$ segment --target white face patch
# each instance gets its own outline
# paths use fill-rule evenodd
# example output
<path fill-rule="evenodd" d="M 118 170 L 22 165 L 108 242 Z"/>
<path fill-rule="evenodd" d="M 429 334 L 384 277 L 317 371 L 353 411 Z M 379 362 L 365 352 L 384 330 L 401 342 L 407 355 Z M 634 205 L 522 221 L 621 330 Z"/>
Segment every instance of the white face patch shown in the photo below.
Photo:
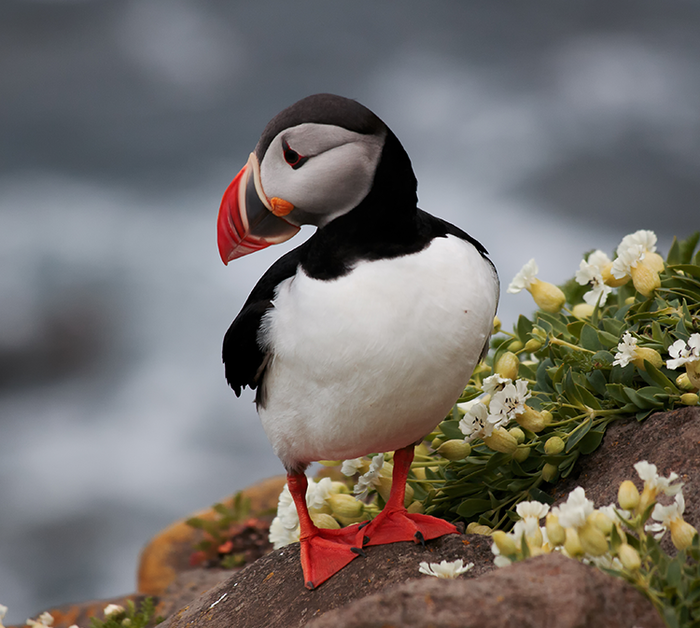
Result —
<path fill-rule="evenodd" d="M 305 123 L 280 132 L 271 142 L 261 163 L 261 184 L 268 198 L 276 197 L 289 202 L 304 216 L 304 222 L 323 226 L 335 218 L 348 212 L 360 203 L 371 189 L 385 137 L 357 133 L 332 125 Z M 302 165 L 293 168 L 285 158 L 285 152 L 289 148 L 303 159 Z M 285 219 L 295 223 L 295 211 Z"/>

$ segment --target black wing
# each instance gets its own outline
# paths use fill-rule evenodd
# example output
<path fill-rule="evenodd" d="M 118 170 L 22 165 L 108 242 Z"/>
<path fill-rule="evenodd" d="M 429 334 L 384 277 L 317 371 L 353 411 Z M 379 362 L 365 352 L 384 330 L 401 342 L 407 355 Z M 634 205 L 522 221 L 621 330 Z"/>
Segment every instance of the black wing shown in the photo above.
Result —
<path fill-rule="evenodd" d="M 256 388 L 262 377 L 266 362 L 266 355 L 259 344 L 259 332 L 262 318 L 268 310 L 274 307 L 272 301 L 277 285 L 295 274 L 306 245 L 301 245 L 285 255 L 270 267 L 255 286 L 240 312 L 231 325 L 224 337 L 222 353 L 226 379 L 236 395 L 240 396 L 242 389 L 248 386 L 252 389 Z"/>

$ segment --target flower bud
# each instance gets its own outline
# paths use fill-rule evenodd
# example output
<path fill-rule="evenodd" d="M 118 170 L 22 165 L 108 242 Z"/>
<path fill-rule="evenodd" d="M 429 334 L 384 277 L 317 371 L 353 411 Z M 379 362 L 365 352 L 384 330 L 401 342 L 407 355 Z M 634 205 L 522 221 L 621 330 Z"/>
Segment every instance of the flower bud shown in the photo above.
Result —
<path fill-rule="evenodd" d="M 314 507 L 309 507 L 308 509 L 310 514 L 330 514 L 331 510 L 330 506 L 324 501 L 320 506 Z"/>
<path fill-rule="evenodd" d="M 542 473 L 542 478 L 546 481 L 551 483 L 557 478 L 558 474 L 558 466 L 548 463 L 543 466 Z"/>
<path fill-rule="evenodd" d="M 544 420 L 546 426 L 550 425 L 553 419 L 553 417 L 552 413 L 548 410 L 542 410 L 541 413 Z"/>
<path fill-rule="evenodd" d="M 565 537 L 564 548 L 568 555 L 572 557 L 578 556 L 584 553 L 577 531 L 573 528 L 565 528 Z"/>
<path fill-rule="evenodd" d="M 494 367 L 494 372 L 503 377 L 513 380 L 517 379 L 519 366 L 520 363 L 518 358 L 512 351 L 505 351 L 499 358 Z"/>
<path fill-rule="evenodd" d="M 555 455 L 560 453 L 564 450 L 565 446 L 563 439 L 557 436 L 552 436 L 545 442 L 544 447 L 545 453 L 548 455 Z"/>
<path fill-rule="evenodd" d="M 417 480 L 426 480 L 427 478 L 426 474 L 425 469 L 424 467 L 414 467 L 413 466 L 412 471 L 414 475 Z"/>
<path fill-rule="evenodd" d="M 635 509 L 636 513 L 641 514 L 653 503 L 656 501 L 657 489 L 649 487 L 645 485 L 641 494 L 639 503 Z"/>
<path fill-rule="evenodd" d="M 354 518 L 362 515 L 364 508 L 363 503 L 352 496 L 348 494 L 332 494 L 327 499 L 333 515 L 348 518 Z"/>
<path fill-rule="evenodd" d="M 517 552 L 517 547 L 512 536 L 500 530 L 496 530 L 491 535 L 492 538 L 502 555 L 509 556 L 514 556 Z"/>
<path fill-rule="evenodd" d="M 474 534 L 486 536 L 491 536 L 493 531 L 490 527 L 480 524 L 476 522 L 472 522 L 467 525 L 466 532 L 468 534 Z"/>
<path fill-rule="evenodd" d="M 652 364 L 654 367 L 659 368 L 663 366 L 663 360 L 658 351 L 648 347 L 636 347 L 635 357 L 631 360 L 636 366 L 643 370 L 646 370 L 644 366 L 644 360 Z"/>
<path fill-rule="evenodd" d="M 566 302 L 565 294 L 556 286 L 548 282 L 544 282 L 534 277 L 528 289 L 532 295 L 535 302 L 541 310 L 551 313 L 558 313 Z"/>
<path fill-rule="evenodd" d="M 501 321 L 499 317 L 498 316 L 494 316 L 492 334 L 494 335 L 498 333 L 500 331 L 501 327 Z"/>
<path fill-rule="evenodd" d="M 691 391 L 695 388 L 691 382 L 687 373 L 688 372 L 684 372 L 677 377 L 675 381 L 676 385 L 682 390 Z"/>
<path fill-rule="evenodd" d="M 587 521 L 579 531 L 579 538 L 581 546 L 584 552 L 592 556 L 599 556 L 605 554 L 608 550 L 608 543 L 604 534 L 594 525 Z"/>
<path fill-rule="evenodd" d="M 530 447 L 519 445 L 513 454 L 513 458 L 518 462 L 523 462 L 529 457 L 530 453 Z"/>
<path fill-rule="evenodd" d="M 437 450 L 437 453 L 444 458 L 451 461 L 462 460 L 471 454 L 471 446 L 463 440 L 457 439 L 452 439 L 441 444 Z"/>
<path fill-rule="evenodd" d="M 532 337 L 538 340 L 543 344 L 546 342 L 548 336 L 546 331 L 542 328 L 536 325 L 532 329 L 531 333 Z"/>
<path fill-rule="evenodd" d="M 689 392 L 683 394 L 680 398 L 680 402 L 684 405 L 691 406 L 698 405 L 699 398 L 698 394 Z"/>
<path fill-rule="evenodd" d="M 605 535 L 607 536 L 611 533 L 613 526 L 613 522 L 608 515 L 598 510 L 594 510 L 588 517 L 588 521 Z"/>
<path fill-rule="evenodd" d="M 517 427 L 513 427 L 508 430 L 511 435 L 515 438 L 518 444 L 522 444 L 523 443 L 525 439 L 525 435 L 523 431 L 519 428 Z"/>
<path fill-rule="evenodd" d="M 614 288 L 619 287 L 625 284 L 629 281 L 630 277 L 627 275 L 620 279 L 615 278 L 612 274 L 612 270 L 613 262 L 609 262 L 601 271 L 604 283 L 609 286 Z"/>
<path fill-rule="evenodd" d="M 513 340 L 508 346 L 508 350 L 515 352 L 519 351 L 523 348 L 523 344 L 521 341 L 517 340 Z"/>
<path fill-rule="evenodd" d="M 310 513 L 311 518 L 313 522 L 318 528 L 329 529 L 340 529 L 340 524 L 330 514 L 322 513 Z"/>
<path fill-rule="evenodd" d="M 407 512 L 417 514 L 422 514 L 424 510 L 423 503 L 415 499 L 407 508 Z"/>
<path fill-rule="evenodd" d="M 566 537 L 565 529 L 559 524 L 558 516 L 550 512 L 546 517 L 545 524 L 548 540 L 554 547 L 562 545 L 565 541 Z"/>
<path fill-rule="evenodd" d="M 635 571 L 639 569 L 641 565 L 641 559 L 639 553 L 630 545 L 626 543 L 621 543 L 617 550 L 617 555 L 624 568 L 630 571 Z"/>
<path fill-rule="evenodd" d="M 516 422 L 525 429 L 536 433 L 544 429 L 546 425 L 545 419 L 540 412 L 525 404 L 523 412 L 515 416 Z"/>
<path fill-rule="evenodd" d="M 655 252 L 646 252 L 643 260 L 646 265 L 657 273 L 661 273 L 665 268 L 665 264 L 662 256 Z"/>
<path fill-rule="evenodd" d="M 630 272 L 635 289 L 645 297 L 649 297 L 661 284 L 659 273 L 651 266 L 646 261 L 646 255 Z"/>
<path fill-rule="evenodd" d="M 445 442 L 442 437 L 437 437 L 433 439 L 431 443 L 431 447 L 435 450 L 439 449 L 440 446 Z"/>
<path fill-rule="evenodd" d="M 632 481 L 626 480 L 621 483 L 618 492 L 618 502 L 621 508 L 625 510 L 634 510 L 640 502 L 640 495 L 638 489 Z"/>
<path fill-rule="evenodd" d="M 695 361 L 686 363 L 686 374 L 688 377 L 690 382 L 694 389 L 700 388 L 700 361 Z"/>
<path fill-rule="evenodd" d="M 572 312 L 573 316 L 581 320 L 586 319 L 591 317 L 594 311 L 595 307 L 587 303 L 579 303 L 572 308 Z"/>
<path fill-rule="evenodd" d="M 540 341 L 532 338 L 525 343 L 524 350 L 528 352 L 534 352 L 540 349 L 543 343 Z"/>
<path fill-rule="evenodd" d="M 671 539 L 675 547 L 680 550 L 685 549 L 690 546 L 697 531 L 693 526 L 679 517 L 670 521 Z"/>
<path fill-rule="evenodd" d="M 515 438 L 506 430 L 502 426 L 493 431 L 491 435 L 483 438 L 484 443 L 492 450 L 503 453 L 512 453 L 517 449 L 518 444 Z"/>

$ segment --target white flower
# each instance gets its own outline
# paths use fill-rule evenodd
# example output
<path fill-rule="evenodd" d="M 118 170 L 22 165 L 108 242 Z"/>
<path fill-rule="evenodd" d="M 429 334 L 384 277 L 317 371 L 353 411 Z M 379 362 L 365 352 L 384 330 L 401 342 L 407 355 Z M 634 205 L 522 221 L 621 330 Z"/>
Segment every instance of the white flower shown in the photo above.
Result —
<path fill-rule="evenodd" d="M 582 259 L 579 269 L 575 275 L 577 282 L 581 285 L 592 284 L 592 289 L 583 296 L 585 302 L 594 306 L 600 301 L 600 306 L 604 305 L 612 289 L 604 283 L 602 272 L 604 268 L 610 261 L 607 255 L 599 250 L 597 250 L 589 256 L 588 261 Z"/>
<path fill-rule="evenodd" d="M 670 496 L 676 495 L 682 488 L 683 483 L 672 485 L 679 477 L 674 471 L 666 478 L 658 475 L 656 465 L 648 463 L 646 460 L 635 463 L 634 467 L 640 477 L 644 482 L 644 489 L 653 491 L 654 496 L 660 492 Z"/>
<path fill-rule="evenodd" d="M 654 536 L 656 539 L 660 539 L 671 526 L 674 521 L 682 520 L 685 508 L 685 503 L 682 490 L 675 495 L 674 502 L 667 507 L 657 503 L 652 511 L 651 518 L 660 523 L 650 523 L 645 526 L 645 530 L 651 532 L 657 532 Z"/>
<path fill-rule="evenodd" d="M 631 511 L 619 508 L 614 502 L 606 506 L 600 507 L 596 510 L 606 515 L 611 521 L 615 522 L 619 522 L 619 517 L 626 520 L 630 519 L 632 515 Z"/>
<path fill-rule="evenodd" d="M 512 383 L 512 380 L 509 378 L 505 378 L 496 373 L 484 379 L 482 383 L 482 389 L 485 394 L 493 395 L 494 393 L 499 391 L 503 389 L 506 384 Z"/>
<path fill-rule="evenodd" d="M 516 507 L 516 512 L 522 519 L 514 524 L 522 523 L 523 529 L 526 537 L 532 537 L 539 526 L 539 520 L 545 517 L 549 511 L 549 505 L 534 501 L 520 502 Z"/>
<path fill-rule="evenodd" d="M 673 359 L 667 360 L 667 368 L 674 370 L 683 365 L 689 363 L 693 363 L 700 360 L 700 333 L 693 333 L 686 344 L 683 340 L 678 340 L 671 345 L 668 350 Z"/>
<path fill-rule="evenodd" d="M 656 244 L 657 238 L 653 231 L 645 230 L 640 230 L 636 232 L 628 235 L 623 238 L 617 249 L 617 257 L 614 261 L 612 267 L 612 275 L 618 280 L 630 275 L 632 268 L 636 267 L 637 263 L 643 259 L 646 253 L 654 253 L 656 250 Z"/>
<path fill-rule="evenodd" d="M 496 544 L 497 543 L 492 543 L 491 550 L 495 557 L 494 560 L 494 565 L 499 568 L 509 566 L 513 562 L 506 556 L 502 556 L 500 550 Z"/>
<path fill-rule="evenodd" d="M 553 508 L 552 512 L 558 517 L 560 525 L 565 528 L 573 527 L 578 528 L 584 525 L 588 516 L 594 511 L 594 503 L 585 497 L 585 490 L 581 487 L 576 487 L 569 495 L 566 502 L 560 506 Z"/>
<path fill-rule="evenodd" d="M 419 567 L 419 572 L 431 576 L 439 578 L 455 578 L 473 568 L 475 563 L 469 563 L 465 566 L 461 558 L 451 562 L 444 560 L 439 563 L 420 562 Z"/>
<path fill-rule="evenodd" d="M 278 500 L 277 516 L 285 527 L 289 529 L 295 529 L 299 523 L 296 507 L 288 487 L 289 486 L 285 484 Z"/>
<path fill-rule="evenodd" d="M 379 482 L 379 473 L 384 463 L 384 456 L 382 452 L 373 457 L 368 471 L 358 478 L 358 482 L 354 487 L 354 494 L 358 499 L 362 499 L 367 496 L 369 491 L 372 486 L 376 486 Z"/>
<path fill-rule="evenodd" d="M 516 415 L 524 413 L 525 401 L 532 395 L 528 389 L 526 380 L 519 379 L 512 383 L 506 384 L 503 389 L 493 394 L 492 398 L 489 405 L 489 410 L 492 415 L 502 415 L 506 416 L 508 420 L 514 419 Z"/>
<path fill-rule="evenodd" d="M 26 621 L 26 626 L 31 626 L 35 628 L 48 628 L 53 625 L 54 619 L 52 615 L 48 612 L 44 612 L 39 616 L 38 620 L 28 619 Z"/>
<path fill-rule="evenodd" d="M 613 362 L 613 365 L 618 365 L 622 367 L 625 367 L 637 357 L 637 339 L 632 336 L 629 332 L 625 332 L 622 338 L 622 342 L 618 343 L 616 356 Z"/>
<path fill-rule="evenodd" d="M 298 525 L 291 529 L 286 527 L 282 522 L 281 517 L 275 517 L 270 525 L 269 534 L 269 540 L 275 549 L 280 549 L 280 548 L 295 542 L 299 541 L 300 533 Z"/>
<path fill-rule="evenodd" d="M 326 501 L 332 492 L 332 480 L 326 476 L 317 482 L 313 480 L 309 480 L 308 487 L 306 494 L 306 499 L 307 507 L 311 510 L 318 510 L 324 507 Z"/>
<path fill-rule="evenodd" d="M 355 459 L 347 460 L 343 461 L 341 469 L 341 473 L 348 477 L 350 477 L 354 475 L 360 471 L 362 466 L 364 463 L 364 458 L 357 458 Z"/>
<path fill-rule="evenodd" d="M 464 414 L 467 414 L 472 408 L 478 404 L 483 404 L 482 397 L 478 397 L 468 401 L 456 404 L 457 408 Z"/>
<path fill-rule="evenodd" d="M 125 612 L 125 608 L 123 606 L 115 604 L 110 604 L 105 607 L 103 612 L 106 618 L 112 615 L 117 615 L 121 613 Z"/>
<path fill-rule="evenodd" d="M 0 605 L 0 628 L 4 628 L 3 624 L 3 620 L 7 612 L 8 608 L 8 607 L 1 604 Z"/>
<path fill-rule="evenodd" d="M 508 287 L 507 292 L 515 294 L 525 289 L 529 288 L 536 276 L 539 270 L 534 258 L 533 258 L 523 266 L 521 270 L 516 275 Z"/>
<path fill-rule="evenodd" d="M 459 421 L 459 428 L 465 436 L 465 441 L 470 442 L 478 438 L 484 438 L 490 436 L 496 428 L 500 427 L 508 421 L 508 417 L 504 415 L 490 415 L 485 403 L 479 403 L 472 406 L 464 417 Z"/>

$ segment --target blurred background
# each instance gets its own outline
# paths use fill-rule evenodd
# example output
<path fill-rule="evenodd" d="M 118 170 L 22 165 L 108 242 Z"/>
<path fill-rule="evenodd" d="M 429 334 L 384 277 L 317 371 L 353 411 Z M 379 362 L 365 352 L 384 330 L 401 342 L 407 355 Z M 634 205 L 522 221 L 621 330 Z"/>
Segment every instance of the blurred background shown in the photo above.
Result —
<path fill-rule="evenodd" d="M 11 607 L 7 619 L 13 623 L 54 604 L 132 592 L 139 549 L 165 525 L 260 479 L 283 472 L 257 421 L 250 391 L 238 400 L 226 386 L 220 361 L 221 338 L 253 285 L 268 266 L 302 238 L 223 266 L 216 250 L 215 221 L 221 194 L 248 157 L 268 119 L 308 93 L 327 91 L 358 99 L 385 120 L 405 145 L 418 175 L 420 206 L 457 224 L 486 244 L 505 284 L 531 256 L 538 260 L 541 278 L 559 283 L 573 275 L 583 252 L 599 247 L 611 254 L 623 235 L 641 228 L 656 230 L 664 254 L 673 237 L 700 228 L 700 5 L 694 1 L 594 0 L 375 2 L 180 0 L 2 0 L 0 12 L 0 602 Z M 528 295 L 503 292 L 500 314 L 507 325 L 534 307 Z"/>

